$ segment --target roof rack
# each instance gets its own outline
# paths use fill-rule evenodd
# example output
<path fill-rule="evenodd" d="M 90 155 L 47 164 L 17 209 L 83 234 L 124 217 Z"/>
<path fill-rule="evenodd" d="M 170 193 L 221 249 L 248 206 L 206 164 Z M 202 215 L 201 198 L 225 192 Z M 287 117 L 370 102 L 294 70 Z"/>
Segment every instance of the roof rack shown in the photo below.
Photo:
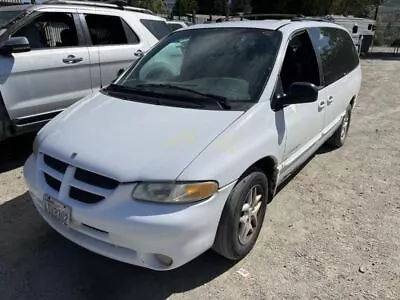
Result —
<path fill-rule="evenodd" d="M 297 17 L 290 20 L 293 21 L 310 21 L 329 22 L 329 19 L 325 18 L 317 17 Z"/>
<path fill-rule="evenodd" d="M 151 11 L 143 8 L 131 7 L 133 6 L 128 6 L 126 1 L 120 0 L 116 0 L 96 2 L 92 1 L 82 0 L 45 0 L 40 3 L 40 4 L 49 5 L 74 5 L 87 6 L 107 8 L 125 10 L 129 11 L 133 11 L 143 13 L 154 15 L 155 14 Z"/>
<path fill-rule="evenodd" d="M 264 20 L 268 19 L 277 20 L 292 20 L 296 18 L 300 18 L 305 16 L 301 15 L 291 14 L 243 14 L 242 18 L 249 20 Z"/>

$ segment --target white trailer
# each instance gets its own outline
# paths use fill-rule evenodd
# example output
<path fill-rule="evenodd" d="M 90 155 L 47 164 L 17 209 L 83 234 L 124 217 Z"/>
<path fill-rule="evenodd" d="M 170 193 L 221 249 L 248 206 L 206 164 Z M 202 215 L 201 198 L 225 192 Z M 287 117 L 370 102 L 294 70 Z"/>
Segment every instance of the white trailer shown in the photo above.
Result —
<path fill-rule="evenodd" d="M 371 19 L 357 18 L 352 16 L 330 15 L 325 17 L 330 21 L 342 26 L 347 29 L 350 33 L 358 49 L 360 55 L 364 55 L 368 53 L 372 44 L 375 33 L 376 27 L 376 21 Z"/>

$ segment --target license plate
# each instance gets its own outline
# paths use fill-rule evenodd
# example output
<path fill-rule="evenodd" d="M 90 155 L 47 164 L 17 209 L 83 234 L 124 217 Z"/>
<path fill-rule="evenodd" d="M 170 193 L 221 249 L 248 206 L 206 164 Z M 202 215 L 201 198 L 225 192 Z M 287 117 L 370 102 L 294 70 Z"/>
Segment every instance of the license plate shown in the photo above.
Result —
<path fill-rule="evenodd" d="M 52 218 L 56 220 L 64 225 L 68 226 L 70 224 L 71 212 L 71 208 L 68 206 L 58 201 L 52 197 L 48 195 L 45 195 L 43 199 L 43 208 L 44 212 Z"/>

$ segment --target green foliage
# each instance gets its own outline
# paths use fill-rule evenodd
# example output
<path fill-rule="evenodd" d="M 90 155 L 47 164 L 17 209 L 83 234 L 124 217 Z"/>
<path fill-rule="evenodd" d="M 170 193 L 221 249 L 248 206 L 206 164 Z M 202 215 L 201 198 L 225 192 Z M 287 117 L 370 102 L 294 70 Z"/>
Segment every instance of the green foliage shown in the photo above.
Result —
<path fill-rule="evenodd" d="M 168 11 L 166 4 L 164 0 L 128 0 L 128 4 L 132 6 L 148 9 L 156 13 L 163 14 L 167 13 Z"/>
<path fill-rule="evenodd" d="M 198 7 L 197 2 L 196 0 L 176 0 L 175 5 L 173 11 L 174 11 L 174 15 L 178 15 L 180 16 L 190 13 L 192 13 L 194 9 L 196 11 Z"/>
<path fill-rule="evenodd" d="M 251 4 L 251 0 L 237 0 L 233 3 L 232 8 L 232 12 L 235 13 L 242 12 L 247 13 L 251 13 L 252 9 Z"/>
<path fill-rule="evenodd" d="M 387 1 L 395 1 L 393 0 L 232 0 L 232 12 L 234 13 L 243 11 L 257 13 L 287 13 L 309 15 L 339 14 L 350 15 L 365 17 L 373 15 L 374 7 Z M 209 14 L 224 14 L 225 10 L 226 0 L 197 0 L 199 8 L 199 12 Z"/>

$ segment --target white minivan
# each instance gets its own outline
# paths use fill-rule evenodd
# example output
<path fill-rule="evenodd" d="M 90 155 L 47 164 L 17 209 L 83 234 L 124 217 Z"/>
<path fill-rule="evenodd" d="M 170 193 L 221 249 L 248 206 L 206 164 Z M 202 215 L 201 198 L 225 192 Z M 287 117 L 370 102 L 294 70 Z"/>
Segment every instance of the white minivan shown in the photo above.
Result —
<path fill-rule="evenodd" d="M 120 261 L 156 270 L 167 270 L 179 267 L 211 248 L 228 259 L 239 260 L 251 251 L 258 237 L 267 208 L 279 185 L 326 142 L 339 148 L 345 142 L 352 112 L 361 85 L 361 72 L 358 56 L 351 38 L 345 29 L 332 23 L 308 21 L 299 19 L 232 22 L 193 26 L 170 34 L 121 75 L 117 80 L 93 96 L 86 97 L 56 117 L 39 132 L 34 143 L 34 151 L 25 164 L 24 174 L 34 203 L 42 217 L 57 231 L 72 241 L 92 251 Z"/>

